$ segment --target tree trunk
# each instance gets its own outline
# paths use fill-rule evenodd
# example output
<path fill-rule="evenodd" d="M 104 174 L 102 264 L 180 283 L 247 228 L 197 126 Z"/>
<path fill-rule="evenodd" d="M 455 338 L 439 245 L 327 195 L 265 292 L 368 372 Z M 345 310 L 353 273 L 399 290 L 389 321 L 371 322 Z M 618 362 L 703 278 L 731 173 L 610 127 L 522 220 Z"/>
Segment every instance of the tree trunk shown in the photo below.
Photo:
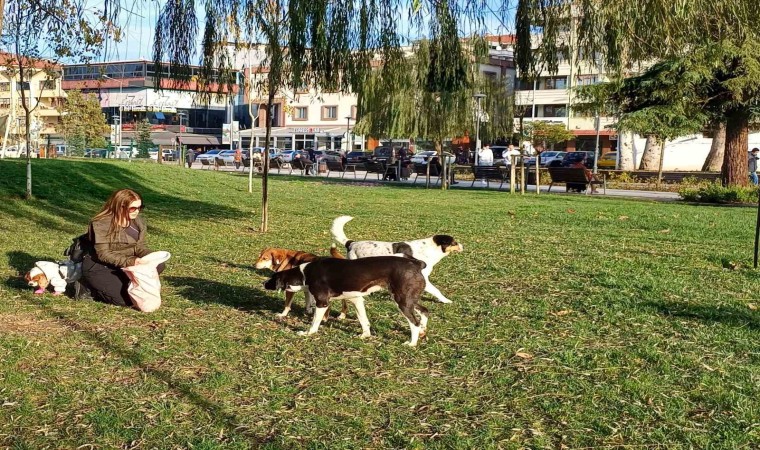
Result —
<path fill-rule="evenodd" d="M 726 125 L 726 138 L 725 153 L 721 173 L 722 182 L 726 186 L 748 186 L 749 182 L 748 175 L 748 128 L 749 120 L 746 112 L 740 111 L 729 115 Z"/>
<path fill-rule="evenodd" d="M 262 176 L 262 207 L 261 232 L 268 232 L 268 186 L 269 150 L 272 121 L 270 116 L 276 92 L 272 87 L 272 77 L 270 76 L 269 90 L 267 102 L 267 109 L 265 114 L 266 126 L 264 149 L 264 160 Z M 272 73 L 270 69 L 270 74 Z"/>
<path fill-rule="evenodd" d="M 633 133 L 625 131 L 619 133 L 619 169 L 625 171 L 634 171 L 635 163 L 633 156 Z"/>
<path fill-rule="evenodd" d="M 661 155 L 664 151 L 664 146 L 662 141 L 657 136 L 649 135 L 646 139 L 645 149 L 640 163 L 639 170 L 656 170 L 660 165 Z"/>
<path fill-rule="evenodd" d="M 726 125 L 724 121 L 716 125 L 714 132 L 711 148 L 701 171 L 707 171 L 716 172 L 721 170 L 725 152 L 726 136 Z"/>
<path fill-rule="evenodd" d="M 666 141 L 662 141 L 660 142 L 660 146 L 661 152 L 660 150 L 659 160 L 657 184 L 657 188 L 660 189 L 662 184 L 662 179 L 664 159 Z"/>
<path fill-rule="evenodd" d="M 25 115 L 26 121 L 25 129 L 26 141 L 26 155 L 27 159 L 26 170 L 26 184 L 25 199 L 31 199 L 33 195 L 32 188 L 32 170 L 31 163 L 30 126 L 31 113 L 27 110 Z M 23 90 L 22 93 L 23 96 Z"/>

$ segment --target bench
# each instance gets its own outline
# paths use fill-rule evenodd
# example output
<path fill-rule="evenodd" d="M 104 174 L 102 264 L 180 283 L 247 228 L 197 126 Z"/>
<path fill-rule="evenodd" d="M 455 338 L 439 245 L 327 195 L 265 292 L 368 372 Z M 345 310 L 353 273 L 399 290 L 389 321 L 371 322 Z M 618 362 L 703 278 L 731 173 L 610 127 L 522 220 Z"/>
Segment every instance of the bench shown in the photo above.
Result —
<path fill-rule="evenodd" d="M 602 185 L 606 195 L 606 176 L 602 175 L 602 181 L 595 180 L 589 181 L 586 176 L 586 172 L 583 168 L 569 167 L 548 167 L 548 171 L 552 180 L 548 189 L 549 193 L 554 183 L 566 183 L 566 192 L 569 192 L 571 189 L 581 191 L 586 191 L 587 194 L 592 191 L 588 188 L 592 185 Z"/>
<path fill-rule="evenodd" d="M 204 168 L 206 168 L 210 169 L 212 166 L 211 162 L 206 158 L 204 158 L 200 160 L 202 166 L 202 170 Z"/>
<path fill-rule="evenodd" d="M 236 167 L 233 161 L 228 161 L 218 157 L 217 158 L 216 156 L 214 166 L 215 164 L 215 169 L 216 169 L 224 167 L 232 167 L 230 168 L 236 169 Z"/>
<path fill-rule="evenodd" d="M 414 185 L 421 174 L 426 180 L 429 174 L 430 177 L 437 177 L 437 180 L 435 181 L 434 186 L 440 182 L 440 174 L 437 166 L 432 166 L 427 163 L 414 163 L 413 169 L 415 177 L 413 181 Z"/>
<path fill-rule="evenodd" d="M 354 178 L 356 178 L 356 164 L 349 164 L 343 165 L 342 161 L 326 159 L 325 162 L 327 166 L 327 176 L 328 178 L 331 171 L 337 171 L 342 173 L 341 178 L 343 178 L 346 172 L 350 171 L 354 173 Z"/>
<path fill-rule="evenodd" d="M 370 173 L 375 173 L 377 176 L 378 182 L 381 178 L 381 176 L 384 176 L 386 171 L 386 167 L 384 163 L 380 161 L 373 161 L 369 160 L 364 162 L 364 164 L 366 169 L 366 173 L 364 179 L 365 180 Z"/>
<path fill-rule="evenodd" d="M 472 168 L 472 172 L 474 176 L 473 182 L 471 184 L 472 188 L 477 180 L 482 180 L 486 181 L 486 186 L 490 188 L 490 181 L 499 181 L 499 190 L 508 179 L 507 172 L 502 170 L 499 166 L 480 166 L 474 165 Z"/>
<path fill-rule="evenodd" d="M 308 175 L 310 171 L 312 171 L 314 164 L 313 162 L 308 162 L 302 159 L 298 158 L 293 160 L 290 165 L 290 174 L 292 174 L 294 170 L 299 170 L 301 173 L 301 175 Z"/>

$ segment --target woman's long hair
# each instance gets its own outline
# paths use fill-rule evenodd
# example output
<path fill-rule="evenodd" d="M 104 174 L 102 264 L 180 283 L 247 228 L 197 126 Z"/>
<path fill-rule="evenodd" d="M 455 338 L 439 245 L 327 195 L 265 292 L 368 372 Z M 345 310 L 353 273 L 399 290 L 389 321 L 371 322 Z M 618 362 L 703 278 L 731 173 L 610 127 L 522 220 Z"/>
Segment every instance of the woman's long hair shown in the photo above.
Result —
<path fill-rule="evenodd" d="M 111 216 L 111 221 L 108 233 L 109 236 L 113 236 L 122 228 L 124 224 L 130 221 L 128 208 L 131 203 L 137 200 L 142 201 L 142 197 L 137 193 L 130 189 L 121 189 L 112 193 L 100 211 L 96 214 L 92 220 L 95 221 Z"/>

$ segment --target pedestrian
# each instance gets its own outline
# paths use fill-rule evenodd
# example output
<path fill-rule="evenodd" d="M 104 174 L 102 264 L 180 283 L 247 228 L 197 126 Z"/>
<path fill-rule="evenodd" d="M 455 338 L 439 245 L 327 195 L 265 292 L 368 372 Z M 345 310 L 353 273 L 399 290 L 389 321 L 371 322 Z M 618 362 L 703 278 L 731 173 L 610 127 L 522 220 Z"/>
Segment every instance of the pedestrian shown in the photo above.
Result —
<path fill-rule="evenodd" d="M 146 246 L 146 225 L 140 214 L 145 205 L 140 195 L 131 189 L 121 189 L 114 192 L 89 224 L 88 235 L 91 245 L 83 259 L 82 266 L 82 277 L 76 287 L 76 297 L 81 300 L 90 296 L 95 300 L 119 306 L 135 306 L 128 292 L 130 280 L 123 268 L 138 266 L 144 262 L 149 265 L 149 260 L 143 261 L 145 257 L 152 253 Z M 159 275 L 164 269 L 164 265 L 160 264 L 156 267 Z"/>
<path fill-rule="evenodd" d="M 489 166 L 493 165 L 493 153 L 491 149 L 489 144 L 485 144 L 478 153 L 478 166 Z"/>
<path fill-rule="evenodd" d="M 191 148 L 187 150 L 186 157 L 186 161 L 188 168 L 191 168 L 194 161 L 195 156 L 195 152 Z"/>
<path fill-rule="evenodd" d="M 754 148 L 749 152 L 748 162 L 748 166 L 749 176 L 750 180 L 753 185 L 758 185 L 757 164 L 758 159 L 760 159 L 758 155 L 760 149 Z"/>
<path fill-rule="evenodd" d="M 239 169 L 242 159 L 242 152 L 240 148 L 238 147 L 235 151 L 233 160 L 236 169 Z"/>

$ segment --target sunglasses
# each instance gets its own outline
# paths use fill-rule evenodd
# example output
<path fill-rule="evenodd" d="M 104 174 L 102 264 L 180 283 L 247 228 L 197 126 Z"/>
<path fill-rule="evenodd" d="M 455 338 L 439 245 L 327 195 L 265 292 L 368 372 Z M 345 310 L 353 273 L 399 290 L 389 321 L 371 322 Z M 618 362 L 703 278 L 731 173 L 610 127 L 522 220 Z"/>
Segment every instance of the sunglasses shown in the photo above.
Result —
<path fill-rule="evenodd" d="M 133 213 L 136 212 L 141 211 L 144 209 L 145 205 L 142 205 L 138 207 L 129 207 L 128 209 L 129 213 Z"/>

